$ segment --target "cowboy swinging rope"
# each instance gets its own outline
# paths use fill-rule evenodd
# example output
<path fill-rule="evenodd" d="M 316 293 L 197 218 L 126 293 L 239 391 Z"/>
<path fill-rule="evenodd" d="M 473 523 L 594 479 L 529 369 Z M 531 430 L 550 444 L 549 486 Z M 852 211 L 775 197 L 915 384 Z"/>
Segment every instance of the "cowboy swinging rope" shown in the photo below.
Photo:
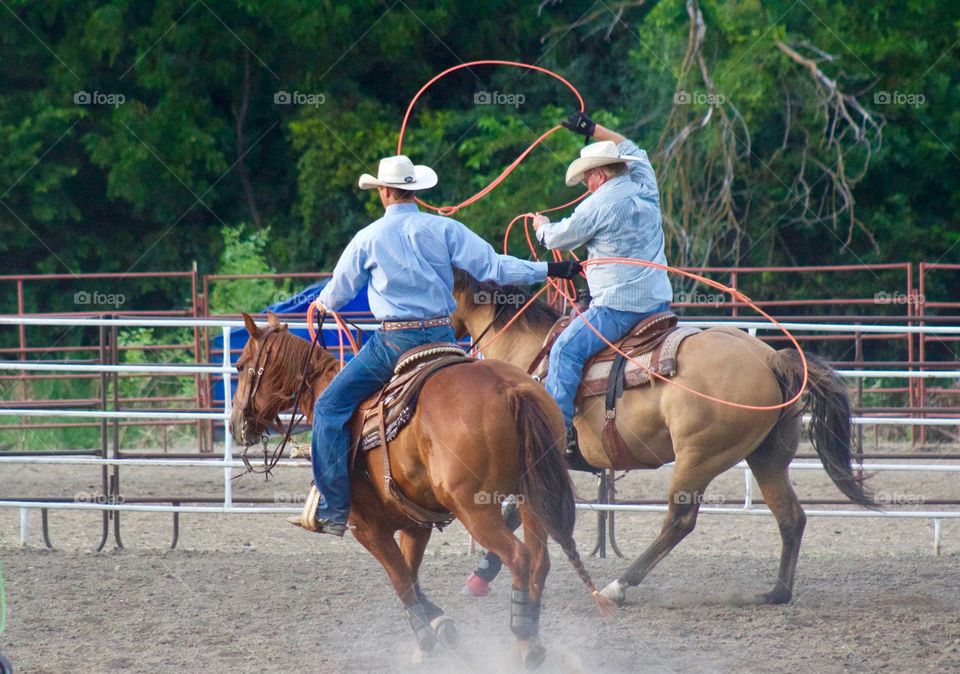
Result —
<path fill-rule="evenodd" d="M 730 295 L 759 314 L 782 332 L 799 354 L 803 370 L 801 386 L 790 399 L 775 405 L 749 405 L 721 399 L 685 386 L 639 362 L 601 334 L 584 316 L 576 304 L 574 281 L 549 279 L 487 343 L 488 347 L 516 321 L 530 305 L 546 292 L 548 301 L 561 297 L 570 305 L 571 309 L 605 344 L 651 377 L 701 398 L 726 406 L 756 411 L 772 411 L 786 409 L 799 400 L 808 385 L 809 371 L 806 357 L 796 338 L 780 323 L 739 290 L 700 275 L 670 266 L 643 260 L 619 258 L 596 258 L 582 262 L 584 267 L 602 264 L 624 264 L 654 268 L 689 278 Z M 461 64 L 442 71 L 422 86 L 410 101 L 401 124 L 396 153 L 402 154 L 404 136 L 416 103 L 431 86 L 444 77 L 461 69 L 483 65 L 505 66 L 531 70 L 551 76 L 565 85 L 576 97 L 581 111 L 585 110 L 584 98 L 571 83 L 558 74 L 536 65 L 500 60 L 481 60 Z M 435 206 L 417 198 L 419 204 L 442 215 L 449 216 L 481 199 L 502 183 L 537 146 L 563 127 L 556 125 L 537 138 L 488 185 L 457 205 Z M 340 365 L 345 363 L 347 345 L 355 355 L 359 350 L 360 333 L 355 341 L 344 318 L 334 311 L 321 311 L 316 330 L 313 321 L 319 307 L 316 300 L 308 306 L 307 317 L 308 330 L 313 348 L 322 337 L 324 319 L 329 313 L 337 328 Z M 280 459 L 296 423 L 296 407 L 306 382 L 306 369 L 310 359 L 309 353 L 301 375 L 301 382 L 293 401 L 294 413 L 286 429 L 279 428 L 279 423 L 274 427 L 285 434 L 268 461 L 267 442 L 264 436 L 264 469 L 255 471 L 244 453 L 243 459 L 249 472 L 261 472 L 268 475 Z M 525 237 L 533 258 L 539 260 L 529 229 L 534 213 L 524 213 L 513 218 L 506 228 L 503 245 L 506 254 L 511 230 L 516 222 L 523 219 Z M 538 211 L 543 214 L 570 207 L 588 196 L 589 191 L 565 204 Z M 493 324 L 475 338 L 472 353 L 476 353 L 480 341 Z M 563 254 L 555 249 L 552 253 L 555 260 L 562 260 Z M 578 259 L 573 251 L 568 252 L 573 259 Z M 269 356 L 267 351 L 264 367 Z"/>

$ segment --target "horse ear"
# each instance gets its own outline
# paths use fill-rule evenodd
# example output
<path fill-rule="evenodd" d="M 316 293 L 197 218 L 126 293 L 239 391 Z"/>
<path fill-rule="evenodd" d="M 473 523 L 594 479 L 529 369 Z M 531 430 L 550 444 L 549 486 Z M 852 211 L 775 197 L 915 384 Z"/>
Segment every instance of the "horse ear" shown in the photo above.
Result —
<path fill-rule="evenodd" d="M 260 330 L 253 319 L 250 315 L 246 313 L 242 313 L 243 320 L 246 328 L 251 338 L 258 339 Z"/>
<path fill-rule="evenodd" d="M 280 323 L 275 313 L 271 311 L 268 311 L 268 326 L 275 328 L 281 328 Z"/>

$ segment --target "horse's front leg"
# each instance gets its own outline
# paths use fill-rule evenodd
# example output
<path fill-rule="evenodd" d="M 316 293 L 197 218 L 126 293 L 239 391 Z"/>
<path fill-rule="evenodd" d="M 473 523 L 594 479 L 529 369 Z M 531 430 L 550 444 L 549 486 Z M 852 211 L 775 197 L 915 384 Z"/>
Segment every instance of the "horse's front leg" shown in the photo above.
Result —
<path fill-rule="evenodd" d="M 459 639 L 458 631 L 453 620 L 445 615 L 443 610 L 432 602 L 421 588 L 419 580 L 419 571 L 425 550 L 431 535 L 432 529 L 414 526 L 401 531 L 399 539 L 400 549 L 413 577 L 415 591 L 420 601 L 424 606 L 429 621 L 436 634 L 440 644 L 446 648 L 451 648 L 455 647 Z"/>

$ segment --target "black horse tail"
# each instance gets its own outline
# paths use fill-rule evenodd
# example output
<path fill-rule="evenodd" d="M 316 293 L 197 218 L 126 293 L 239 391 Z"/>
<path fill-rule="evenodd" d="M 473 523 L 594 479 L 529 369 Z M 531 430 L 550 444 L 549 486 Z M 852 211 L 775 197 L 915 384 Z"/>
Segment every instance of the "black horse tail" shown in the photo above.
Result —
<path fill-rule="evenodd" d="M 872 509 L 878 509 L 878 505 L 868 490 L 864 486 L 865 477 L 855 475 L 851 466 L 852 455 L 851 448 L 852 440 L 851 404 L 849 394 L 845 384 L 833 368 L 821 358 L 805 353 L 808 370 L 808 396 L 807 405 L 812 416 L 808 429 L 810 440 L 824 467 L 827 474 L 842 493 L 855 504 Z M 802 384 L 803 366 L 799 353 L 794 349 L 782 349 L 774 354 L 771 365 L 786 399 L 794 395 Z"/>

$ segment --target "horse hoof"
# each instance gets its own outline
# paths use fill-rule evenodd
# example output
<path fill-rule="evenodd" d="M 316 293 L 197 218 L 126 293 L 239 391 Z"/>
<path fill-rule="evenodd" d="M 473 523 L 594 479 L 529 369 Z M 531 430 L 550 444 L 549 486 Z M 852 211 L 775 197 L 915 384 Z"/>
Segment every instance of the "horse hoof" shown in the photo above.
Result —
<path fill-rule="evenodd" d="M 622 607 L 626 601 L 625 586 L 618 580 L 614 580 L 603 589 L 600 593 L 602 596 L 614 602 L 618 607 Z"/>
<path fill-rule="evenodd" d="M 434 631 L 441 646 L 447 649 L 453 649 L 459 644 L 459 634 L 455 622 L 447 616 L 442 615 L 433 619 L 430 624 Z"/>
<path fill-rule="evenodd" d="M 533 670 L 537 669 L 544 663 L 546 656 L 546 648 L 535 638 L 518 642 L 518 647 L 521 660 L 526 670 Z"/>
<path fill-rule="evenodd" d="M 781 590 L 774 590 L 769 592 L 756 595 L 753 602 L 757 605 L 773 605 L 786 604 L 790 602 L 792 598 L 792 592 Z"/>
<path fill-rule="evenodd" d="M 416 645 L 411 658 L 411 662 L 416 665 L 421 664 L 430 657 L 437 651 L 432 648 L 425 650 L 419 645 Z"/>

